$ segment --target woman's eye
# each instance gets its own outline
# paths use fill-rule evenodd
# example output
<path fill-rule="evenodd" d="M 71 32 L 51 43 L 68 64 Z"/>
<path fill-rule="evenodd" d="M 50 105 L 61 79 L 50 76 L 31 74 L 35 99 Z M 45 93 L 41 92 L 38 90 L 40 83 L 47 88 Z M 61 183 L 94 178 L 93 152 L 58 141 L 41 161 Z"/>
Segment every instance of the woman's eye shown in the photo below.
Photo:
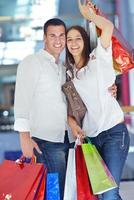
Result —
<path fill-rule="evenodd" d="M 72 39 L 67 39 L 67 43 L 68 42 L 72 41 Z"/>
<path fill-rule="evenodd" d="M 78 39 L 77 37 L 77 40 L 81 40 L 80 36 Z"/>

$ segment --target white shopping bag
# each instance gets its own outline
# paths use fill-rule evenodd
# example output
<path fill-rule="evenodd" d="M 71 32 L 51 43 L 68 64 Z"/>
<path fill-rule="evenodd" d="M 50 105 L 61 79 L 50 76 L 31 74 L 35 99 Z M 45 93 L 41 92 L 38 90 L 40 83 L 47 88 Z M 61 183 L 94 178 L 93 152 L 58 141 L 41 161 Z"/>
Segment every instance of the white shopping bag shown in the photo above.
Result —
<path fill-rule="evenodd" d="M 76 170 L 75 155 L 75 149 L 69 149 L 68 161 L 67 166 L 66 176 L 65 183 L 64 196 L 64 200 L 77 200 L 77 196 L 76 181 Z"/>

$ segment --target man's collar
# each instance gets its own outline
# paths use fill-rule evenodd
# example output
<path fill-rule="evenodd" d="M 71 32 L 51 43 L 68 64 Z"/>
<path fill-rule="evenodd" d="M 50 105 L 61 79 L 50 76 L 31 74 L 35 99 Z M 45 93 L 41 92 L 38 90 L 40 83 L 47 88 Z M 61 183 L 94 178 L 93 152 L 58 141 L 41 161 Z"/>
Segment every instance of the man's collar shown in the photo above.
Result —
<path fill-rule="evenodd" d="M 58 64 L 56 61 L 55 57 L 49 53 L 49 52 L 44 49 L 41 49 L 40 52 L 40 54 L 46 58 L 46 59 L 50 60 L 50 61 L 59 65 L 63 65 L 63 61 L 59 59 L 58 62 Z"/>
<path fill-rule="evenodd" d="M 46 58 L 54 62 L 55 62 L 55 60 L 54 56 L 49 53 L 49 52 L 44 49 L 41 49 L 40 52 L 44 57 L 45 55 L 45 59 Z"/>

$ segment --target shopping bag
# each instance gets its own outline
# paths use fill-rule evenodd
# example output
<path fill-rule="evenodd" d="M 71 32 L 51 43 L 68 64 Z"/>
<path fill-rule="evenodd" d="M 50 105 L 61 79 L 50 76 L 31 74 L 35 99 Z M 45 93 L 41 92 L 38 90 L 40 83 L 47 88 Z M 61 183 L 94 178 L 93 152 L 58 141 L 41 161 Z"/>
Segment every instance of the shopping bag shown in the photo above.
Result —
<path fill-rule="evenodd" d="M 32 199 L 35 200 L 44 200 L 45 194 L 46 179 L 46 175 L 45 170 L 42 175 L 42 177 L 39 176 L 32 188 L 29 194 L 27 199 L 32 200 Z M 35 194 L 34 196 L 33 198 L 33 194 Z"/>
<path fill-rule="evenodd" d="M 101 162 L 105 170 L 105 171 L 111 180 L 112 181 L 115 183 L 115 182 L 114 178 L 111 173 L 104 161 L 98 151 L 95 145 L 93 145 L 89 137 L 86 137 L 85 140 L 86 141 L 91 144 L 92 144 L 92 146 L 97 155 Z"/>
<path fill-rule="evenodd" d="M 83 154 L 82 150 L 81 145 L 77 145 L 76 150 L 76 174 L 77 190 L 77 200 L 96 200 L 98 199 L 96 195 L 93 194 L 92 190 L 88 176 L 86 165 Z"/>
<path fill-rule="evenodd" d="M 128 52 L 123 44 L 125 43 L 125 39 L 124 38 L 124 43 L 121 43 L 117 37 L 115 36 L 117 35 L 113 35 L 112 38 L 112 49 L 113 57 L 114 69 L 121 74 L 127 72 L 131 69 L 134 68 L 134 62 L 133 58 L 134 54 L 133 48 L 132 51 L 130 53 Z M 122 37 L 121 33 L 120 36 L 121 37 Z"/>
<path fill-rule="evenodd" d="M 48 173 L 47 176 L 46 191 L 46 200 L 60 200 L 60 196 L 59 183 L 59 178 L 58 173 Z"/>
<path fill-rule="evenodd" d="M 83 144 L 82 145 L 82 149 L 84 156 L 86 164 L 89 177 L 92 188 L 94 194 L 101 194 L 107 191 L 117 187 L 117 185 L 114 179 L 113 179 L 111 174 L 109 170 L 109 176 L 108 174 L 105 167 L 100 158 L 101 157 L 97 155 L 100 154 L 97 152 L 96 154 L 97 149 L 95 149 L 95 146 L 91 143 Z"/>
<path fill-rule="evenodd" d="M 73 150 L 73 148 L 71 149 L 70 147 L 69 151 L 68 160 L 66 174 L 65 182 L 64 195 L 64 200 L 77 200 L 77 196 L 76 183 L 76 171 L 75 156 L 75 147 Z"/>
<path fill-rule="evenodd" d="M 111 182 L 112 180 L 114 184 L 115 182 L 114 177 L 112 175 L 110 171 L 102 158 L 99 153 L 94 144 L 93 146 L 94 150 L 95 150 L 97 155 L 101 162 L 105 170 L 105 171 L 109 177 L 110 180 L 111 178 Z"/>
<path fill-rule="evenodd" d="M 14 161 L 5 160 L 0 166 L 0 199 L 3 200 L 11 199 L 16 200 L 32 200 L 34 199 L 39 200 L 43 200 L 44 198 L 44 191 L 43 187 L 45 186 L 46 169 L 43 164 L 23 163 L 19 164 Z M 41 198 L 36 198 L 39 197 Z M 41 189 L 42 187 L 42 191 Z"/>

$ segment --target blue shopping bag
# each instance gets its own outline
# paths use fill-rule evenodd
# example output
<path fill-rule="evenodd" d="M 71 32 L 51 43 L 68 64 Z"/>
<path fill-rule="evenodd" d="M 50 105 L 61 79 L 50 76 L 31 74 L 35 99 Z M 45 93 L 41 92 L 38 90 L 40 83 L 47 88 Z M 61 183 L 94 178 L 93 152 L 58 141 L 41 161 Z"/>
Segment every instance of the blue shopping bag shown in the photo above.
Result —
<path fill-rule="evenodd" d="M 46 189 L 46 200 L 60 200 L 60 196 L 59 183 L 59 178 L 58 173 L 49 173 L 47 174 Z"/>

